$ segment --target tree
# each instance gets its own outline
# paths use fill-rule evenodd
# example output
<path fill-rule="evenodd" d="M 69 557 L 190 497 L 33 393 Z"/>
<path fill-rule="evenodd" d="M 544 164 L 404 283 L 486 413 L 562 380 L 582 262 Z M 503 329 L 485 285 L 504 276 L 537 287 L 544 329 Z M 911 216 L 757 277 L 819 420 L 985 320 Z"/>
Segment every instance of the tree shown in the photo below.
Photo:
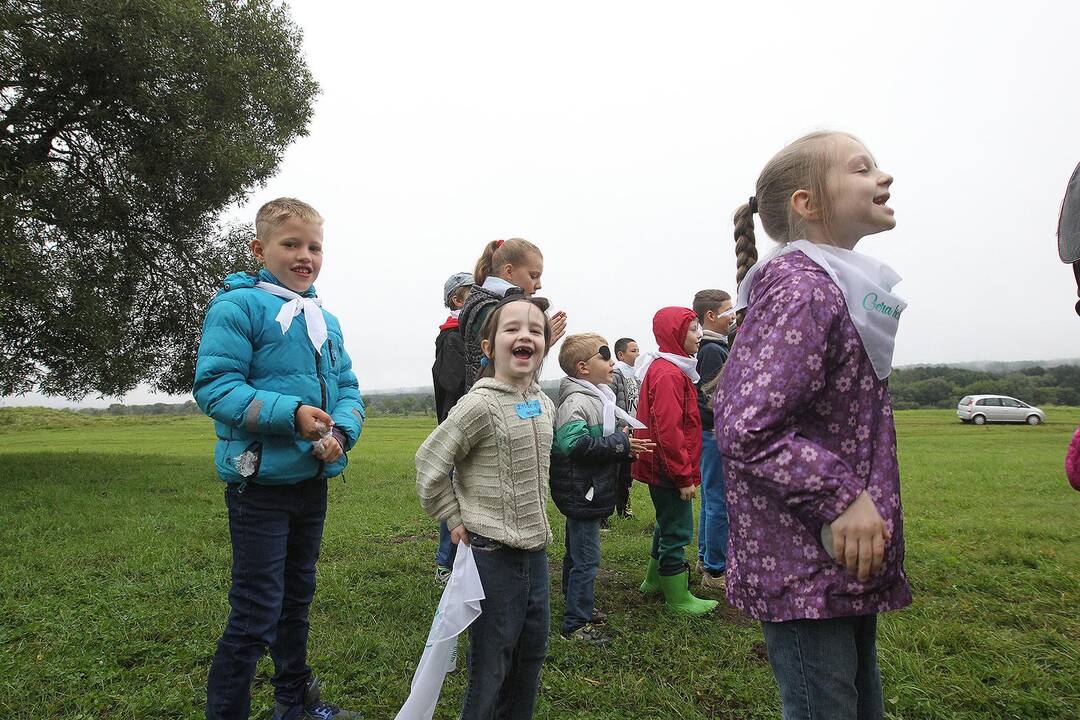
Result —
<path fill-rule="evenodd" d="M 0 395 L 35 389 L 76 399 L 90 392 L 118 396 L 144 380 L 160 391 L 190 390 L 198 335 L 205 306 L 223 275 L 249 263 L 245 246 L 251 230 L 218 225 L 220 213 L 274 174 L 285 147 L 306 131 L 317 86 L 301 55 L 301 35 L 283 7 L 268 0 L 0 0 L 0 385 Z"/>

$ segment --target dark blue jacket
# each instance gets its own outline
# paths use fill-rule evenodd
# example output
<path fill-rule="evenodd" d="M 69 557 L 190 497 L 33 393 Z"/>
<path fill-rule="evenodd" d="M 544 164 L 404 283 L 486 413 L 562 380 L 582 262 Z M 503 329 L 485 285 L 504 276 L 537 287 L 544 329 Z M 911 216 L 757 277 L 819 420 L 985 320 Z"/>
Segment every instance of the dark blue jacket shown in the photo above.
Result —
<path fill-rule="evenodd" d="M 709 398 L 700 389 L 715 378 L 721 370 L 729 354 L 729 348 L 728 343 L 707 337 L 701 341 L 697 355 L 697 362 L 696 366 L 700 379 L 696 386 L 698 391 L 697 401 L 702 424 L 702 431 L 714 431 L 714 426 L 713 410 L 709 405 Z"/>

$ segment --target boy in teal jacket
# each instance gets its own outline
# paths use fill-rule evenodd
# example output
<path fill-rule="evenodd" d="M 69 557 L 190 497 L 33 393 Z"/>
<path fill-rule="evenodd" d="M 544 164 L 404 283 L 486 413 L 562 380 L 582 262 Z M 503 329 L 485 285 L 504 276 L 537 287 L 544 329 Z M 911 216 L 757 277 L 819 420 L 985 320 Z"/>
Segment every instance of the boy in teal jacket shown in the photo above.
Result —
<path fill-rule="evenodd" d="M 346 453 L 359 439 L 364 417 L 363 403 L 336 317 L 323 310 L 312 285 L 322 266 L 322 217 L 309 205 L 287 197 L 266 203 L 258 212 L 252 251 L 264 267 L 259 272 L 230 274 L 207 311 L 199 349 L 193 393 L 200 408 L 216 421 L 215 468 L 224 482 L 233 551 L 231 613 L 209 671 L 206 718 L 247 718 L 250 710 L 250 687 L 258 661 L 267 646 L 274 662 L 275 720 L 345 720 L 358 715 L 321 702 L 318 683 L 306 661 L 309 607 L 315 590 L 315 570 L 326 512 L 327 478 L 341 474 L 347 463 Z"/>

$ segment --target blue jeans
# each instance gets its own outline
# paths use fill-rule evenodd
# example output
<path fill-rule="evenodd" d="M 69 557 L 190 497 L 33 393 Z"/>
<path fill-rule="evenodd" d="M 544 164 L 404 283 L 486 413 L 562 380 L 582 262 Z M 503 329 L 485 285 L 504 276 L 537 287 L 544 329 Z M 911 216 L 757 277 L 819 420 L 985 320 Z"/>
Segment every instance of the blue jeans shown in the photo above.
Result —
<path fill-rule="evenodd" d="M 809 720 L 823 718 L 842 720 L 879 720 L 884 717 L 882 689 L 876 654 L 876 615 L 828 619 L 762 623 L 771 666 L 779 686 L 783 707 L 783 720 Z"/>
<path fill-rule="evenodd" d="M 308 613 L 315 589 L 315 568 L 323 532 L 327 500 L 326 478 L 279 486 L 227 484 L 225 494 L 232 546 L 232 583 L 229 593 L 231 612 L 224 632 L 219 641 L 208 676 L 206 718 L 247 718 L 250 710 L 250 688 L 258 661 L 268 647 L 276 669 L 272 681 L 277 701 L 287 705 L 300 705 L 312 672 L 306 661 L 309 622 Z"/>
<path fill-rule="evenodd" d="M 436 555 L 436 566 L 445 568 L 452 569 L 456 554 L 457 547 L 451 540 L 450 530 L 445 521 L 441 521 L 439 528 L 439 543 Z M 450 470 L 449 476 L 452 482 L 454 475 L 454 471 Z"/>
<path fill-rule="evenodd" d="M 441 521 L 439 528 L 439 542 L 436 555 L 436 565 L 445 568 L 452 569 L 456 555 L 457 546 L 452 542 L 450 531 L 445 521 Z"/>
<path fill-rule="evenodd" d="M 584 520 L 566 518 L 566 550 L 563 561 L 562 578 L 562 585 L 565 602 L 565 610 L 560 632 L 564 635 L 568 635 L 591 621 L 594 609 L 594 585 L 600 563 L 600 520 Z"/>
<path fill-rule="evenodd" d="M 700 511 L 698 533 L 698 554 L 706 569 L 716 575 L 726 571 L 726 554 L 729 530 L 722 460 L 713 431 L 703 431 L 702 436 L 700 504 Z"/>
<path fill-rule="evenodd" d="M 470 533 L 473 554 L 486 597 L 481 602 L 481 614 L 469 628 L 468 676 L 461 716 L 462 720 L 526 720 L 533 716 L 538 693 L 541 667 L 546 655 L 550 618 L 547 550 L 526 551 L 507 547 L 489 539 Z"/>

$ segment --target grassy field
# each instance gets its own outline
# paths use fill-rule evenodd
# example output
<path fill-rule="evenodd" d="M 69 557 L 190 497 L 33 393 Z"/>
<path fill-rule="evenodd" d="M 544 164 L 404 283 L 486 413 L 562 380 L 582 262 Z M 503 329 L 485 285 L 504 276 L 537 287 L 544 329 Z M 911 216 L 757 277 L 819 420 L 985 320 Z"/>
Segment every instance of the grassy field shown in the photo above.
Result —
<path fill-rule="evenodd" d="M 59 411 L 0 409 L 0 718 L 201 718 L 206 673 L 227 613 L 229 546 L 222 487 L 211 469 L 212 427 L 204 418 L 84 418 Z M 889 718 L 1075 718 L 1080 702 L 1080 496 L 1064 480 L 1063 456 L 1080 408 L 1051 408 L 1044 426 L 963 426 L 950 411 L 904 411 L 897 414 L 907 527 L 907 567 L 916 601 L 909 609 L 882 616 L 878 643 Z M 436 529 L 415 501 L 411 456 L 432 425 L 425 418 L 371 419 L 344 481 L 332 480 L 309 654 L 330 699 L 372 718 L 391 718 L 404 700 L 440 591 L 432 579 Z M 603 565 L 597 591 L 598 605 L 609 612 L 617 641 L 603 650 L 570 645 L 553 635 L 538 712 L 540 718 L 778 718 L 779 704 L 758 628 L 729 611 L 704 619 L 673 618 L 638 593 L 651 530 L 652 508 L 642 485 L 633 498 L 638 519 L 619 522 L 603 540 Z M 465 680 L 462 672 L 449 676 L 436 717 L 456 718 Z M 562 524 L 551 505 L 557 540 L 551 549 L 554 625 L 562 610 L 558 587 Z M 271 665 L 264 659 L 254 689 L 256 709 L 272 703 Z"/>

